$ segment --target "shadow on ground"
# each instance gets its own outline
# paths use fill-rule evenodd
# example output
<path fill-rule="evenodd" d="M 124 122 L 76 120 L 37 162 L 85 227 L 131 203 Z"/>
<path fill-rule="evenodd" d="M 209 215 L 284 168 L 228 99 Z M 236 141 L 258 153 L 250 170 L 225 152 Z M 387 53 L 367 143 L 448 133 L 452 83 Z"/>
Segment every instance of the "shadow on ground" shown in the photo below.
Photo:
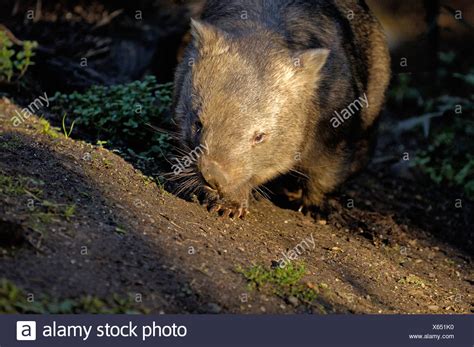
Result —
<path fill-rule="evenodd" d="M 203 312 L 280 313 L 310 312 L 317 313 L 349 312 L 360 313 L 469 313 L 472 300 L 472 260 L 464 253 L 392 213 L 389 205 L 378 209 L 377 188 L 370 173 L 349 185 L 348 196 L 352 194 L 351 189 L 361 184 L 368 193 L 354 200 L 362 202 L 354 210 L 343 209 L 344 196 L 336 199 L 327 223 L 317 222 L 294 211 L 282 209 L 266 201 L 255 202 L 246 220 L 224 220 L 210 214 L 198 204 L 184 201 L 166 192 L 120 157 L 105 149 L 56 135 L 44 133 L 38 120 L 33 117 L 16 129 L 11 125 L 8 116 L 15 106 L 3 100 L 4 112 L 0 114 L 0 170 L 3 177 L 23 177 L 31 194 L 0 191 L 0 220 L 20 227 L 24 241 L 20 246 L 2 245 L 0 269 L 3 276 L 28 292 L 58 298 L 74 298 L 85 294 L 105 298 L 114 294 L 140 296 L 142 302 L 136 304 L 155 312 Z M 309 305 L 267 291 L 249 289 L 245 278 L 236 271 L 237 267 L 250 268 L 258 264 L 268 268 L 308 237 L 314 238 L 314 246 L 304 250 L 295 261 L 305 265 L 304 285 L 318 288 L 318 298 Z M 74 214 L 67 213 L 67 208 L 74 205 Z"/>

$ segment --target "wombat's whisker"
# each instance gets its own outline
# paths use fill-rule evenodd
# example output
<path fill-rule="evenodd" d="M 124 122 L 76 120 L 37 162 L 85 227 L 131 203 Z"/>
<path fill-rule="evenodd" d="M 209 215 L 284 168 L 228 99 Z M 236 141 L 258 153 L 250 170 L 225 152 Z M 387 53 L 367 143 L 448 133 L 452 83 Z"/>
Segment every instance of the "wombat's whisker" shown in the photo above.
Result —
<path fill-rule="evenodd" d="M 190 178 L 192 177 L 196 177 L 196 174 L 189 173 L 185 174 L 182 174 L 174 176 L 176 177 L 175 180 L 184 179 Z"/>
<path fill-rule="evenodd" d="M 185 175 L 187 176 L 181 175 L 177 175 L 173 172 L 171 172 L 163 175 L 167 180 L 175 182 L 176 181 L 183 180 L 181 179 L 189 177 L 192 175 Z"/>
<path fill-rule="evenodd" d="M 186 193 L 192 188 L 194 188 L 193 192 L 194 191 L 195 191 L 199 182 L 198 178 L 194 177 L 184 181 L 178 188 L 175 193 L 176 195 L 180 195 L 181 194 Z"/>
<path fill-rule="evenodd" d="M 291 169 L 290 171 L 290 175 L 292 173 L 296 173 L 296 174 L 305 178 L 309 179 L 309 176 L 300 171 L 299 171 L 295 169 Z"/>
<path fill-rule="evenodd" d="M 190 151 L 188 149 L 184 149 L 179 147 L 175 147 L 174 146 L 173 151 L 175 151 L 179 154 L 183 156 L 188 155 Z"/>
<path fill-rule="evenodd" d="M 166 179 L 167 178 L 172 181 L 176 181 L 185 178 L 193 177 L 198 177 L 198 173 L 195 171 L 189 168 L 187 169 L 185 169 L 179 173 L 171 172 L 169 172 L 163 175 Z"/>
<path fill-rule="evenodd" d="M 197 182 L 194 187 L 194 189 L 189 193 L 192 194 L 196 194 L 197 192 L 202 190 L 202 186 L 198 183 L 200 182 Z"/>
<path fill-rule="evenodd" d="M 146 125 L 157 132 L 165 134 L 169 136 L 174 139 L 179 139 L 179 133 L 174 131 L 169 130 L 160 128 L 153 125 L 149 123 L 146 123 Z"/>
<path fill-rule="evenodd" d="M 260 187 L 257 187 L 253 188 L 256 194 L 260 197 L 266 200 L 270 200 L 270 198 Z"/>
<path fill-rule="evenodd" d="M 178 175 L 177 176 L 181 177 L 196 176 L 197 174 L 196 172 L 192 171 L 184 171 Z"/>
<path fill-rule="evenodd" d="M 267 194 L 273 194 L 273 193 L 269 188 L 264 185 L 260 186 L 260 189 L 262 189 L 262 191 L 265 190 L 269 193 Z"/>
<path fill-rule="evenodd" d="M 174 163 L 169 158 L 165 156 L 163 156 L 165 160 L 170 166 L 171 167 L 173 167 Z"/>
<path fill-rule="evenodd" d="M 173 146 L 173 149 L 180 151 L 183 151 L 183 153 L 187 153 L 192 150 L 191 149 L 188 145 L 184 143 L 180 143 L 179 146 Z"/>

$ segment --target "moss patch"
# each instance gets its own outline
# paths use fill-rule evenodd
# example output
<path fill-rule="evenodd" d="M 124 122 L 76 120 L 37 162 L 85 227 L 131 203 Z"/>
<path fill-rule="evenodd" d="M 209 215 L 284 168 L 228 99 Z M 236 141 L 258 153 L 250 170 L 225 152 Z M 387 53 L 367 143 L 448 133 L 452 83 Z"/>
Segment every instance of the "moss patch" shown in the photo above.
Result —
<path fill-rule="evenodd" d="M 111 300 L 105 300 L 92 296 L 87 296 L 71 299 L 54 299 L 43 296 L 36 298 L 32 294 L 27 294 L 11 282 L 5 279 L 0 279 L 0 313 L 17 314 L 33 313 L 42 314 L 46 313 L 57 314 L 86 313 L 97 313 L 108 314 L 125 313 L 129 314 L 148 313 L 144 308 L 140 308 L 137 303 L 130 298 L 123 298 L 118 295 L 111 295 Z"/>
<path fill-rule="evenodd" d="M 253 266 L 247 269 L 237 268 L 237 272 L 243 275 L 247 281 L 250 289 L 255 290 L 268 291 L 286 300 L 293 298 L 310 305 L 317 297 L 318 293 L 316 286 L 309 282 L 304 283 L 303 278 L 306 274 L 306 270 L 303 264 L 296 265 L 290 264 L 283 268 L 277 267 L 268 269 L 260 265 Z"/>

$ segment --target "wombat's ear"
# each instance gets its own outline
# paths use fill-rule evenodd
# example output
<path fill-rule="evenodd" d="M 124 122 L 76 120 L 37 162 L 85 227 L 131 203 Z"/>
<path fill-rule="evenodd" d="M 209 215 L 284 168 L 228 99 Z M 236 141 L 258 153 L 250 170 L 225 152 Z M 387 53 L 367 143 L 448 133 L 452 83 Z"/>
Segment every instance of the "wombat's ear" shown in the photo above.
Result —
<path fill-rule="evenodd" d="M 202 53 L 221 54 L 226 52 L 229 47 L 226 41 L 227 34 L 223 31 L 216 27 L 208 23 L 192 19 L 191 20 L 191 33 L 193 37 L 196 48 Z"/>
<path fill-rule="evenodd" d="M 295 56 L 293 58 L 293 63 L 295 67 L 299 70 L 303 70 L 311 74 L 317 75 L 325 64 L 327 60 L 328 56 L 330 52 L 328 49 L 321 48 L 317 49 L 312 49 L 300 52 Z"/>

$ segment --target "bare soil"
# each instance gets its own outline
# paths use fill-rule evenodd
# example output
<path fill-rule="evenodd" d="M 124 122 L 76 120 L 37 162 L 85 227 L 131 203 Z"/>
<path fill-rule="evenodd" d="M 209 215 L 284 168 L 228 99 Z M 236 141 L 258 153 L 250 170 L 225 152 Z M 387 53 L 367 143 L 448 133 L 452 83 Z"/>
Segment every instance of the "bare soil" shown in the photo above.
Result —
<path fill-rule="evenodd" d="M 77 298 L 88 294 L 105 300 L 115 294 L 124 296 L 140 294 L 144 301 L 135 305 L 154 313 L 212 312 L 253 313 L 473 313 L 473 265 L 472 204 L 464 199 L 461 209 L 454 206 L 459 193 L 430 184 L 426 178 L 403 174 L 386 164 L 385 159 L 391 148 L 383 127 L 380 145 L 373 163 L 364 173 L 347 184 L 330 199 L 331 210 L 326 220 L 316 221 L 296 211 L 280 208 L 268 201 L 255 201 L 250 208 L 250 214 L 243 220 L 224 219 L 209 213 L 197 203 L 183 200 L 170 194 L 111 151 L 60 135 L 54 138 L 43 131 L 37 117 L 31 117 L 16 128 L 10 119 L 15 106 L 5 97 L 0 103 L 0 174 L 26 183 L 28 193 L 14 193 L 0 188 L 0 277 L 7 279 L 28 293 L 59 299 Z M 236 269 L 262 265 L 268 268 L 307 237 L 314 237 L 315 246 L 302 253 L 298 260 L 306 266 L 305 285 L 318 290 L 317 299 L 310 305 L 262 291 L 250 290 L 246 280 Z M 40 201 L 48 201 L 59 208 L 50 208 L 45 216 L 44 206 L 35 206 Z M 74 214 L 66 214 L 65 207 L 75 205 Z"/>

